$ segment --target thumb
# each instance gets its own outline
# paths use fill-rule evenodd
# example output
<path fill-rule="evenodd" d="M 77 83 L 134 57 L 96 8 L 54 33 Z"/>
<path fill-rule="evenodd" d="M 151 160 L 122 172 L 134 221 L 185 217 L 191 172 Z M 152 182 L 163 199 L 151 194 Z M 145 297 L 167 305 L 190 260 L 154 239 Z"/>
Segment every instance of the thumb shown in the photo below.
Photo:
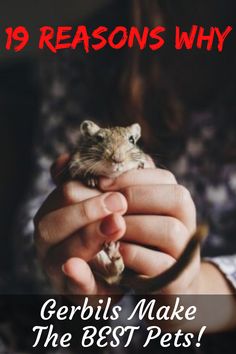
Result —
<path fill-rule="evenodd" d="M 67 289 L 68 293 L 76 295 L 97 295 L 98 291 L 96 282 L 92 272 L 88 264 L 82 259 L 73 257 L 67 260 L 62 267 L 62 271 L 66 276 Z"/>

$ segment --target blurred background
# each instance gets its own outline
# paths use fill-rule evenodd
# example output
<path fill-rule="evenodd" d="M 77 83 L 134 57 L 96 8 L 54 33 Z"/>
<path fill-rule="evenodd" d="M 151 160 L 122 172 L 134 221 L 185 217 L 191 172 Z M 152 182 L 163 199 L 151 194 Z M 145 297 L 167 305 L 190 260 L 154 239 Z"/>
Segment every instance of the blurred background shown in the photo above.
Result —
<path fill-rule="evenodd" d="M 116 1 L 122 9 L 127 0 L 19 0 L 1 0 L 0 5 L 0 162 L 0 285 L 1 283 L 1 276 L 6 274 L 11 277 L 13 267 L 13 249 L 11 237 L 17 212 L 28 187 L 31 177 L 31 168 L 33 164 L 33 153 L 32 149 L 37 119 L 40 115 L 41 103 L 41 93 L 40 72 L 41 62 L 47 51 L 43 52 L 38 50 L 37 43 L 39 28 L 44 25 L 56 26 L 61 25 L 86 24 L 86 19 L 90 17 L 105 6 Z M 173 43 L 162 52 L 162 60 L 168 62 L 168 58 L 175 57 L 175 65 L 171 62 L 168 68 L 177 83 L 185 89 L 185 97 L 190 107 L 203 107 L 210 102 L 211 97 L 223 97 L 227 85 L 232 92 L 229 82 L 235 83 L 236 36 L 234 33 L 227 42 L 223 53 L 201 51 L 197 50 L 178 52 L 174 49 Z M 226 25 L 234 26 L 236 3 L 232 0 L 203 0 L 192 2 L 181 0 L 177 2 L 173 0 L 159 0 L 160 4 L 164 4 L 167 10 L 170 23 L 191 26 L 193 23 L 220 26 L 224 29 Z M 9 26 L 25 26 L 30 34 L 30 42 L 22 52 L 16 53 L 6 51 L 3 46 L 5 30 Z M 192 78 L 198 76 L 198 86 Z M 179 69 L 184 66 L 184 72 Z M 171 7 L 175 4 L 174 11 Z M 192 81 L 189 86 L 190 78 Z M 229 343 L 227 340 L 222 342 Z"/>
<path fill-rule="evenodd" d="M 37 44 L 36 35 L 40 27 L 44 25 L 61 25 L 79 23 L 110 1 L 106 0 L 61 0 L 43 0 L 39 1 L 25 0 L 8 0 L 0 3 L 0 158 L 1 162 L 0 167 L 0 267 L 3 272 L 9 272 L 12 264 L 10 235 L 17 209 L 23 197 L 29 181 L 32 162 L 32 143 L 35 123 L 39 114 L 40 104 L 39 63 L 42 53 L 37 50 Z M 5 28 L 9 26 L 25 26 L 29 31 L 31 40 L 25 49 L 20 53 L 7 52 L 3 46 Z"/>

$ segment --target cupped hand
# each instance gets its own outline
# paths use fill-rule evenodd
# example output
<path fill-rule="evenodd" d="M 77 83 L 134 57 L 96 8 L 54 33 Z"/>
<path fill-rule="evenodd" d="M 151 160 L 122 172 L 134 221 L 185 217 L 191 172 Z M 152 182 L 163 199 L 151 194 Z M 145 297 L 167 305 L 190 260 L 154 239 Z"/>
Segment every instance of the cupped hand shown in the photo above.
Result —
<path fill-rule="evenodd" d="M 196 213 L 194 204 L 190 194 L 186 188 L 178 184 L 173 174 L 166 170 L 154 168 L 139 170 L 131 170 L 127 172 L 115 179 L 100 178 L 100 189 L 105 192 L 110 191 L 118 191 L 124 195 L 128 204 L 128 209 L 125 216 L 126 228 L 126 232 L 121 242 L 120 249 L 122 255 L 126 266 L 138 274 L 152 277 L 158 275 L 174 264 L 181 254 L 195 230 L 196 226 Z M 178 278 L 164 289 L 162 289 L 162 293 L 174 294 L 181 293 L 190 293 L 196 291 L 195 284 L 199 273 L 200 265 L 199 249 L 189 265 Z"/>
<path fill-rule="evenodd" d="M 76 181 L 70 181 L 58 185 L 54 191 L 50 194 L 37 213 L 34 220 L 35 226 L 35 241 L 39 259 L 56 290 L 61 293 L 80 294 L 106 294 L 113 290 L 96 280 L 88 264 L 89 261 L 102 249 L 104 242 L 115 241 L 124 235 L 126 227 L 123 216 L 127 209 L 127 203 L 125 198 L 120 192 L 108 192 L 102 193 L 95 189 L 91 189 Z M 68 160 L 68 155 L 63 155 L 56 162 L 52 168 L 52 176 L 56 184 L 60 181 L 60 172 L 64 167 Z"/>
<path fill-rule="evenodd" d="M 100 179 L 100 190 L 87 188 L 78 181 L 70 181 L 60 185 L 60 172 L 68 160 L 68 155 L 60 156 L 52 168 L 52 176 L 55 182 L 59 184 L 46 200 L 35 217 L 35 237 L 39 257 L 54 286 L 61 292 L 67 291 L 71 293 L 82 294 L 101 294 L 114 292 L 114 288 L 107 287 L 96 281 L 88 263 L 102 248 L 104 242 L 114 241 L 122 238 L 120 249 L 126 266 L 141 275 L 152 276 L 158 275 L 171 266 L 179 257 L 196 227 L 196 220 L 194 204 L 188 191 L 183 187 L 177 184 L 175 177 L 168 171 L 155 168 L 150 161 L 151 168 L 140 170 L 132 170 L 125 173 L 113 180 L 105 178 Z M 191 292 L 191 287 L 199 270 L 200 260 L 198 252 L 189 266 L 178 279 L 162 291 L 168 293 Z"/>

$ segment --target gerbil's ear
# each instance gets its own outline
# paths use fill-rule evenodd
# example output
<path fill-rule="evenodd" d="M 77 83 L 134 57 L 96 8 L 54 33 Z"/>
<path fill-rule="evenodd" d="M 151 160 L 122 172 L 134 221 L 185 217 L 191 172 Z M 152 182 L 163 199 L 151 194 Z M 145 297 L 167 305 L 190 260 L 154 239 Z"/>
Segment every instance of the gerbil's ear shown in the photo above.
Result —
<path fill-rule="evenodd" d="M 100 127 L 92 121 L 88 120 L 86 120 L 82 122 L 80 126 L 80 130 L 81 134 L 86 135 L 92 136 L 100 130 Z"/>
<path fill-rule="evenodd" d="M 129 128 L 130 128 L 130 131 L 135 140 L 136 143 L 141 136 L 141 127 L 138 123 L 134 123 L 136 124 L 132 124 Z"/>

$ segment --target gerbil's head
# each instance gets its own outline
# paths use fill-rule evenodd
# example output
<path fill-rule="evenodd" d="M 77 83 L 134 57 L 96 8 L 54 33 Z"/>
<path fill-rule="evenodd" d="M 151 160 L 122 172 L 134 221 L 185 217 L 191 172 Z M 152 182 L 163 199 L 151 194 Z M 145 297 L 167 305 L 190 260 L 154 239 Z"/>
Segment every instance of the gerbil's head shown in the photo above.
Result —
<path fill-rule="evenodd" d="M 133 124 L 127 127 L 122 127 L 102 128 L 93 122 L 88 120 L 81 122 L 80 130 L 81 134 L 79 147 L 81 158 L 88 173 L 112 177 L 115 177 L 124 172 L 130 169 L 138 167 L 143 154 L 136 144 L 141 135 L 141 128 L 139 124 Z"/>

